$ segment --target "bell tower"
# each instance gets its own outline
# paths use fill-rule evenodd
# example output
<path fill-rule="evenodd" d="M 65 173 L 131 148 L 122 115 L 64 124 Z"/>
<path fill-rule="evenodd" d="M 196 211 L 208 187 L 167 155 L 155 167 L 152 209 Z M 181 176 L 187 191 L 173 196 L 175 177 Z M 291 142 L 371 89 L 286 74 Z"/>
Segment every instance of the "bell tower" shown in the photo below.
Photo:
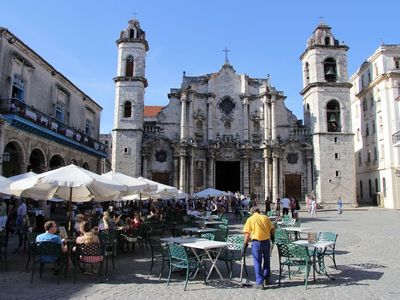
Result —
<path fill-rule="evenodd" d="M 114 79 L 115 85 L 115 97 L 114 120 L 113 133 L 112 166 L 112 170 L 136 177 L 141 175 L 141 148 L 143 131 L 144 111 L 144 97 L 145 89 L 148 85 L 145 76 L 145 59 L 146 53 L 149 49 L 148 43 L 145 37 L 145 33 L 141 28 L 138 20 L 134 19 L 129 21 L 126 29 L 120 33 L 120 37 L 116 42 L 118 49 L 118 58 L 117 75 Z"/>
<path fill-rule="evenodd" d="M 321 22 L 307 41 L 307 48 L 301 56 L 303 76 L 303 90 L 299 93 L 303 96 L 304 124 L 309 127 L 312 138 L 314 152 L 313 157 L 313 188 L 317 201 L 325 206 L 335 205 L 339 196 L 343 197 L 345 203 L 353 206 L 356 200 L 355 189 L 355 174 L 353 136 L 351 125 L 350 83 L 348 83 L 347 64 L 347 52 L 349 48 L 345 45 L 340 43 L 334 37 L 329 26 Z"/>

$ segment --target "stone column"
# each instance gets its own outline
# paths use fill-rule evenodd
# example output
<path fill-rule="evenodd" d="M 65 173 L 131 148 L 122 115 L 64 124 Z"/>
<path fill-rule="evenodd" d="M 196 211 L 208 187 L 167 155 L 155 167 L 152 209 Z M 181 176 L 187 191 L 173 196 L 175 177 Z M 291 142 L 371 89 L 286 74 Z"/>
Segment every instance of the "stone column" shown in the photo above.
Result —
<path fill-rule="evenodd" d="M 213 122 L 214 116 L 214 104 L 213 97 L 209 95 L 207 105 L 208 103 L 207 120 L 207 140 L 214 140 Z"/>
<path fill-rule="evenodd" d="M 312 158 L 311 156 L 307 156 L 307 160 L 306 158 L 307 164 L 307 193 L 311 193 L 312 189 L 313 191 L 312 181 L 313 183 L 312 176 Z"/>
<path fill-rule="evenodd" d="M 195 166 L 194 160 L 194 156 L 193 151 L 191 151 L 190 162 L 190 169 L 188 171 L 188 175 L 187 173 L 189 180 L 188 192 L 191 194 L 195 193 L 194 192 L 194 164 Z"/>
<path fill-rule="evenodd" d="M 187 135 L 187 128 L 186 109 L 186 100 L 187 102 L 186 94 L 182 94 L 181 99 L 181 112 L 180 133 L 180 139 L 182 140 L 186 139 Z"/>
<path fill-rule="evenodd" d="M 182 150 L 180 154 L 180 170 L 179 189 L 182 191 L 186 192 L 186 151 Z"/>
<path fill-rule="evenodd" d="M 263 127 L 264 129 L 264 140 L 268 141 L 270 139 L 269 124 L 269 108 L 267 96 L 263 96 L 262 102 L 263 104 L 263 108 L 264 114 L 263 112 L 264 118 L 264 123 Z"/>
<path fill-rule="evenodd" d="M 264 192 L 265 198 L 269 196 L 270 194 L 270 187 L 269 168 L 269 153 L 268 149 L 264 149 L 263 151 L 264 165 Z"/>
<path fill-rule="evenodd" d="M 143 164 L 143 172 L 142 176 L 145 178 L 148 178 L 148 158 L 147 154 L 143 154 L 142 156 Z"/>
<path fill-rule="evenodd" d="M 212 152 L 209 154 L 208 161 L 208 166 L 207 183 L 207 187 L 213 187 L 215 186 L 215 182 L 214 178 L 215 174 L 215 156 L 214 152 Z"/>
<path fill-rule="evenodd" d="M 249 159 L 247 153 L 244 153 L 242 157 L 242 162 L 243 166 L 242 170 L 243 170 L 242 174 L 243 182 L 243 193 L 247 195 L 249 194 Z"/>
<path fill-rule="evenodd" d="M 243 140 L 245 141 L 249 141 L 249 98 L 248 96 L 244 96 L 242 101 L 243 107 Z"/>
<path fill-rule="evenodd" d="M 0 163 L 0 175 L 3 175 L 3 162 L 4 164 L 3 156 L 5 148 L 5 131 L 7 124 L 6 126 L 5 121 L 1 120 L 0 121 L 0 152 L 1 156 Z"/>
<path fill-rule="evenodd" d="M 188 97 L 188 119 L 187 121 L 188 125 L 188 129 L 187 138 L 194 139 L 193 121 L 193 95 L 190 94 Z"/>
<path fill-rule="evenodd" d="M 271 134 L 271 138 L 272 140 L 276 140 L 277 138 L 277 132 L 276 115 L 276 95 L 274 94 L 272 94 L 271 103 L 271 129 L 272 127 Z"/>
<path fill-rule="evenodd" d="M 346 118 L 345 111 L 344 107 L 341 107 L 340 110 L 340 117 L 338 125 L 340 126 L 341 130 L 341 132 L 346 133 L 347 133 Z"/>
<path fill-rule="evenodd" d="M 279 184 L 278 191 L 279 195 L 284 196 L 283 177 L 284 177 L 283 170 L 283 162 L 282 158 L 280 158 L 278 159 L 279 169 Z"/>
<path fill-rule="evenodd" d="M 174 174 L 173 181 L 174 187 L 179 188 L 179 177 L 178 177 L 180 172 L 179 171 L 179 157 L 178 155 L 174 155 L 173 159 L 174 167 Z"/>
<path fill-rule="evenodd" d="M 275 154 L 273 154 L 273 161 L 272 166 L 273 170 L 272 179 L 272 197 L 274 202 L 275 202 L 279 194 L 278 193 L 278 156 Z"/>

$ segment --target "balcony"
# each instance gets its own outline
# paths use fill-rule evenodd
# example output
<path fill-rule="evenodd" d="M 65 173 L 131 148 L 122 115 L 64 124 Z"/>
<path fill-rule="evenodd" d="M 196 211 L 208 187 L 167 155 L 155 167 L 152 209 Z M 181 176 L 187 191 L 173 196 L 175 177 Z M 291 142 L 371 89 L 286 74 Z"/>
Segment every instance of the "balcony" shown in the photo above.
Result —
<path fill-rule="evenodd" d="M 392 135 L 392 146 L 395 147 L 400 147 L 400 131 L 397 132 Z"/>
<path fill-rule="evenodd" d="M 0 112 L 8 122 L 14 126 L 22 129 L 26 131 L 31 132 L 64 145 L 72 147 L 76 149 L 102 158 L 106 158 L 108 157 L 106 145 L 92 138 L 81 131 L 76 129 L 61 122 L 51 116 L 47 115 L 33 107 L 15 98 L 10 98 L 8 99 L 0 99 Z"/>

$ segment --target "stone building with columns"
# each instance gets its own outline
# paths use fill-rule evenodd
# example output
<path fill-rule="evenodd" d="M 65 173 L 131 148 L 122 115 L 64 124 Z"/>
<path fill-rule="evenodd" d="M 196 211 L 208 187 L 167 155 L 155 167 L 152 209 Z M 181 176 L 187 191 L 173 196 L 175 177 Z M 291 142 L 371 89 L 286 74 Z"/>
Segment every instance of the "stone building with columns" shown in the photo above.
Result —
<path fill-rule="evenodd" d="M 318 104 L 321 99 L 320 79 L 327 86 L 331 86 L 332 97 L 341 96 L 340 103 L 344 108 L 343 114 L 349 114 L 348 85 L 328 83 L 324 76 L 327 70 L 320 71 L 316 66 L 329 56 L 322 50 L 326 49 L 342 54 L 343 47 L 337 47 L 328 27 L 319 26 L 313 34 L 313 46 L 308 45 L 302 60 L 310 75 L 314 72 L 319 74 L 305 82 L 303 91 L 306 126 L 286 107 L 284 93 L 271 85 L 269 78 L 253 78 L 245 74 L 238 74 L 227 58 L 221 68 L 213 73 L 197 76 L 189 76 L 184 72 L 180 87 L 171 89 L 168 95 L 169 103 L 164 107 L 149 107 L 144 105 L 144 91 L 147 84 L 144 65 L 146 53 L 149 49 L 145 34 L 137 20 L 131 20 L 117 41 L 118 51 L 118 73 L 116 79 L 116 93 L 113 138 L 113 154 L 112 169 L 133 176 L 142 176 L 177 187 L 190 194 L 208 187 L 254 195 L 261 201 L 267 197 L 274 200 L 285 195 L 304 199 L 304 195 L 314 191 L 319 202 L 335 203 L 347 182 L 336 183 L 335 174 L 321 169 L 322 161 L 336 156 L 334 147 L 312 145 L 330 135 L 328 125 L 317 128 L 313 122 L 326 122 L 326 114 L 330 112 L 325 103 Z M 337 143 L 343 149 L 343 159 L 348 150 L 352 151 L 353 145 L 347 136 L 350 124 L 341 126 L 347 131 L 336 133 L 347 138 Z M 323 32 L 331 37 L 332 45 L 319 45 L 316 36 Z M 350 118 L 346 115 L 335 122 L 349 122 Z M 329 61 L 330 65 L 335 67 L 333 73 L 337 71 L 335 62 Z M 327 188 L 322 182 L 332 184 L 332 188 Z M 311 56 L 310 60 L 306 63 L 303 58 Z M 321 110 L 321 119 L 317 115 L 317 110 Z M 347 75 L 347 70 L 340 70 Z M 344 92 L 336 93 L 340 89 Z M 342 165 L 345 169 L 344 159 Z"/>
<path fill-rule="evenodd" d="M 106 145 L 99 141 L 100 115 L 102 108 L 92 99 L 37 53 L 6 28 L 0 27 L 0 169 L 0 174 L 7 177 L 30 171 L 39 173 L 72 163 L 95 172 L 100 172 L 103 160 L 108 157 Z"/>

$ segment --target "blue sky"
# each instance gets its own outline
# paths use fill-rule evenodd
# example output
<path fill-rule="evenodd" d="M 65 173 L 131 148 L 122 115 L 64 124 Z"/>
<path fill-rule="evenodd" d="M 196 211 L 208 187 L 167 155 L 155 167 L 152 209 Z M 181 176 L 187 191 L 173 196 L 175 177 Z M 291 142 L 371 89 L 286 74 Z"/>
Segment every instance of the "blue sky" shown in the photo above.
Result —
<path fill-rule="evenodd" d="M 112 78 L 116 76 L 117 52 L 115 41 L 135 13 L 147 35 L 150 50 L 147 54 L 146 74 L 149 84 L 145 96 L 145 105 L 168 105 L 168 89 L 180 86 L 184 69 L 188 76 L 202 75 L 218 71 L 224 62 L 222 49 L 226 46 L 230 49 L 229 58 L 237 73 L 256 78 L 270 76 L 273 85 L 287 96 L 286 105 L 302 120 L 302 97 L 298 93 L 302 88 L 302 75 L 299 57 L 305 49 L 306 41 L 320 21 L 320 17 L 324 17 L 324 22 L 332 27 L 333 34 L 340 41 L 344 41 L 350 48 L 348 55 L 349 76 L 355 72 L 362 62 L 372 54 L 381 43 L 392 44 L 400 43 L 399 28 L 400 1 L 385 1 L 383 7 L 378 7 L 379 2 L 372 4 L 368 1 L 267 1 L 205 0 L 201 1 L 179 0 L 106 1 L 82 0 L 57 1 L 43 0 L 39 1 L 19 0 L 18 2 L 2 1 L 0 12 L 0 26 L 6 27 L 15 34 L 102 106 L 101 132 L 110 132 L 113 124 L 114 84 Z"/>

